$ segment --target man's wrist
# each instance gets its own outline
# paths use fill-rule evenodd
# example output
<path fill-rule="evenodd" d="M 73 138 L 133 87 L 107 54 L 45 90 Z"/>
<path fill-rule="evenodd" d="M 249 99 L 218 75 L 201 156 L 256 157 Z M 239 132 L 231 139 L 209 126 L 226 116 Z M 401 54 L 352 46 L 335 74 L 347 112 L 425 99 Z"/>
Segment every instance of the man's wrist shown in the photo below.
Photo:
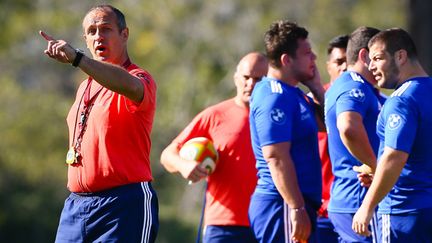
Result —
<path fill-rule="evenodd" d="M 295 212 L 298 212 L 306 210 L 307 209 L 303 206 L 296 208 L 291 208 L 289 209 Z"/>
<path fill-rule="evenodd" d="M 75 54 L 76 54 L 75 58 L 72 63 L 72 66 L 77 67 L 78 67 L 78 66 L 80 63 L 84 55 L 84 52 L 83 51 L 79 49 L 75 49 Z"/>

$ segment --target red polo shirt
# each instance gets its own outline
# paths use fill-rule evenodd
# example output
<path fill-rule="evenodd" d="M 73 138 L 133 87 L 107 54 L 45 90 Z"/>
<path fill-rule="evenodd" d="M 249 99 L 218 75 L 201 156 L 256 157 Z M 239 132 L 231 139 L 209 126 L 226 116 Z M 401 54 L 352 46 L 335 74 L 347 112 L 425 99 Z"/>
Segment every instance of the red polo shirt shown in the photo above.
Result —
<path fill-rule="evenodd" d="M 127 68 L 129 73 L 139 78 L 144 86 L 144 96 L 142 101 L 138 104 L 121 95 L 103 87 L 95 81 L 91 81 L 90 98 L 97 95 L 92 108 L 88 117 L 87 126 L 81 144 L 81 151 L 82 159 L 80 163 L 68 166 L 68 189 L 73 192 L 95 192 L 127 184 L 152 180 L 149 157 L 151 144 L 150 137 L 156 105 L 156 84 L 149 73 L 132 63 Z M 88 78 L 80 86 L 77 92 L 76 99 L 69 112 L 67 119 L 69 130 L 69 145 L 71 146 L 79 132 L 78 120 L 84 104 L 83 96 L 88 83 Z"/>
<path fill-rule="evenodd" d="M 249 122 L 249 109 L 236 105 L 233 99 L 229 99 L 206 109 L 196 116 L 193 120 L 180 134 L 173 142 L 178 144 L 178 150 L 188 140 L 195 137 L 206 137 L 212 140 L 219 154 L 219 160 L 214 172 L 207 177 L 208 182 L 206 195 L 205 220 L 204 225 L 226 225 L 249 226 L 248 211 L 251 196 L 256 186 L 257 180 L 254 155 L 252 149 Z"/>

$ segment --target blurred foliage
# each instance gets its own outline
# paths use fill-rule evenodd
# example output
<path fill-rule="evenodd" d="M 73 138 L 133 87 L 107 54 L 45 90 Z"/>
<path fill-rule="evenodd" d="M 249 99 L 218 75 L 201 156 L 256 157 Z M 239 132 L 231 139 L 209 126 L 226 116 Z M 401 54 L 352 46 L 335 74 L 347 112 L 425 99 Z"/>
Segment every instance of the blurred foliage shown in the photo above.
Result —
<path fill-rule="evenodd" d="M 278 19 L 288 19 L 296 21 L 310 31 L 310 38 L 318 57 L 317 61 L 323 80 L 327 79 L 325 68 L 327 42 L 334 36 L 351 31 L 362 24 L 381 28 L 406 26 L 407 0 L 302 0 L 278 0 L 272 1 L 250 0 L 235 1 L 227 0 L 204 1 L 198 0 L 161 0 L 157 1 L 119 0 L 106 2 L 114 5 L 125 13 L 130 31 L 129 50 L 133 61 L 152 73 L 158 85 L 158 106 L 153 129 L 152 165 L 155 187 L 159 195 L 160 209 L 160 230 L 157 242 L 192 242 L 195 238 L 203 194 L 203 183 L 191 186 L 178 175 L 168 174 L 159 163 L 160 153 L 201 109 L 235 95 L 232 77 L 237 61 L 246 53 L 254 50 L 263 51 L 263 34 L 271 23 Z M 88 9 L 100 1 L 34 0 L 1 0 L 0 5 L 0 27 L 2 34 L 0 41 L 0 223 L 0 242 L 52 242 L 55 236 L 58 219 L 66 194 L 66 168 L 64 158 L 67 147 L 67 133 L 65 117 L 74 98 L 76 86 L 86 76 L 69 65 L 62 65 L 45 57 L 43 53 L 46 43 L 38 34 L 38 30 L 43 30 L 57 38 L 65 39 L 76 47 L 85 49 L 82 33 L 81 21 Z"/>

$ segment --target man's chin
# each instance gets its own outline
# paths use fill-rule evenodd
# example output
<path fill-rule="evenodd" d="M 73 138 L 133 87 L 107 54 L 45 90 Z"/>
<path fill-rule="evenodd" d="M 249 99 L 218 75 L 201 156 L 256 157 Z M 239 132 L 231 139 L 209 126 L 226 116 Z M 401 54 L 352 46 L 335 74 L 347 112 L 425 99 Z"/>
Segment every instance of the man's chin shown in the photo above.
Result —
<path fill-rule="evenodd" d="M 310 81 L 314 78 L 314 74 L 310 75 L 306 75 L 306 73 L 300 80 L 301 83 L 307 82 L 306 83 Z"/>
<path fill-rule="evenodd" d="M 95 56 L 94 59 L 99 61 L 108 62 L 108 58 L 104 56 Z"/>

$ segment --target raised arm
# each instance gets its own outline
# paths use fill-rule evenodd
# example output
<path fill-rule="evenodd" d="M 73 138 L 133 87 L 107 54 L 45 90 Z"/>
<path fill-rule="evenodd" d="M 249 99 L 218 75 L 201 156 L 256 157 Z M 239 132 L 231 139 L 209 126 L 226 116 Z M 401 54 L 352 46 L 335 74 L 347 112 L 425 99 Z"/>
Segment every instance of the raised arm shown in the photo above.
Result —
<path fill-rule="evenodd" d="M 113 91 L 123 95 L 133 101 L 138 103 L 141 102 L 144 96 L 144 87 L 142 81 L 129 73 L 123 68 L 118 65 L 114 65 L 106 62 L 95 60 L 84 55 L 82 55 L 80 61 L 76 63 L 79 68 L 94 79 L 96 81 L 103 86 Z M 68 63 L 72 64 L 77 57 L 79 58 L 80 54 L 77 54 L 77 50 L 65 41 L 56 39 L 42 31 L 39 31 L 40 35 L 46 40 L 48 45 L 44 53 L 48 56 L 62 63 Z"/>

